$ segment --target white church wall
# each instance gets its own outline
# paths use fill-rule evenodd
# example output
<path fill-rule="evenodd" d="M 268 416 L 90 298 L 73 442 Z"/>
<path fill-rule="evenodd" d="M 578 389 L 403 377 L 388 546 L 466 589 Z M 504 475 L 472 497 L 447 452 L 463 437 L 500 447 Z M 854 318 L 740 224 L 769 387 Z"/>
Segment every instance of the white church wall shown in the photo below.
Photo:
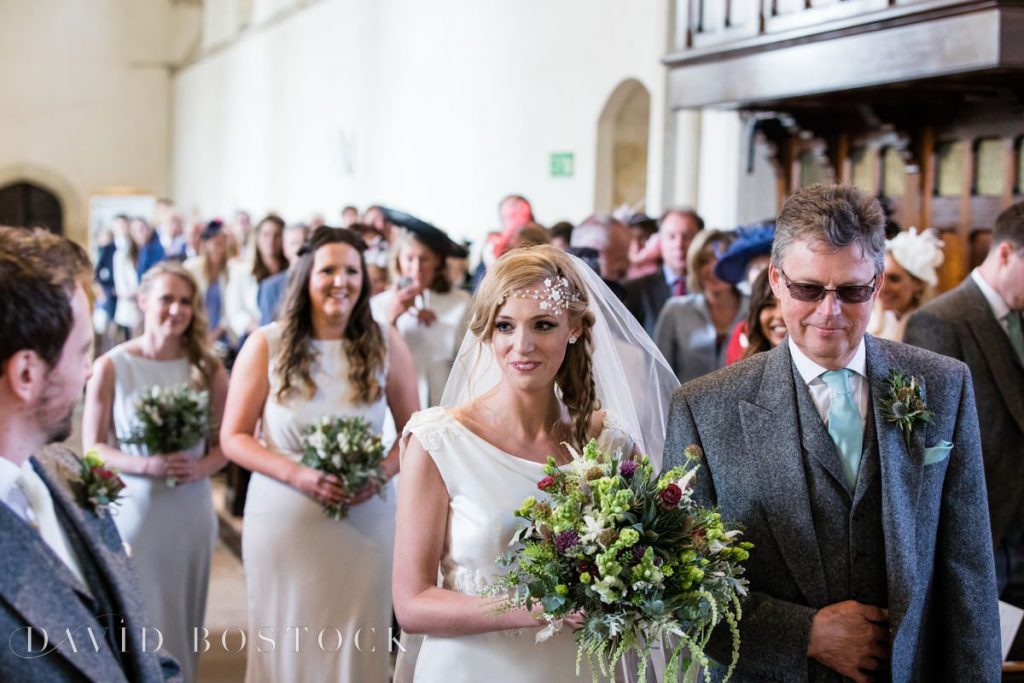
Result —
<path fill-rule="evenodd" d="M 288 3 L 256 1 L 252 26 L 235 40 L 181 70 L 174 79 L 173 193 L 183 208 L 222 215 L 242 206 L 257 213 L 274 208 L 293 221 L 318 211 L 334 222 L 341 205 L 383 203 L 411 210 L 460 235 L 477 238 L 496 223 L 496 202 L 509 191 L 528 195 L 541 222 L 581 218 L 593 209 L 598 118 L 608 97 L 622 80 L 636 77 L 651 93 L 648 205 L 651 211 L 660 209 L 665 96 L 664 68 L 659 61 L 665 50 L 667 12 L 664 2 L 622 3 L 615 0 L 523 0 L 513 3 L 482 3 L 477 0 L 317 0 L 304 9 L 259 28 L 258 19 Z M 573 152 L 575 173 L 569 178 L 549 176 L 549 159 L 552 152 Z"/>
<path fill-rule="evenodd" d="M 174 8 L 169 1 L 105 0 L 70 2 L 64 0 L 4 0 L 0 5 L 0 91 L 4 94 L 0 117 L 0 184 L 26 179 L 46 186 L 60 198 L 65 212 L 65 232 L 80 241 L 86 233 L 88 196 L 114 186 L 128 186 L 156 194 L 168 192 L 169 150 L 169 100 L 171 80 L 167 66 L 173 55 L 172 28 L 182 20 L 177 14 L 197 11 L 186 7 Z"/>

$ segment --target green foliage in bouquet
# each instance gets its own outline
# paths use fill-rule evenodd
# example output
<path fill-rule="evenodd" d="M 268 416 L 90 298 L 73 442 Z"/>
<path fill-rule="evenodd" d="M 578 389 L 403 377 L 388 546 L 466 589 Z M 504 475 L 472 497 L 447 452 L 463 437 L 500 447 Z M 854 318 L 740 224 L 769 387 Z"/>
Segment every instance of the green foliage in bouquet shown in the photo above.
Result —
<path fill-rule="evenodd" d="M 692 485 L 702 454 L 696 446 L 687 449 L 688 463 L 656 477 L 647 457 L 635 461 L 627 454 L 602 452 L 592 439 L 581 455 L 572 449 L 573 461 L 560 469 L 550 457 L 538 488 L 548 496 L 544 501 L 529 496 L 514 514 L 528 522 L 513 536 L 510 552 L 497 560 L 505 572 L 491 588 L 493 594 L 506 596 L 503 608 L 543 606 L 545 619 L 551 624 L 579 611 L 587 616 L 575 635 L 578 648 L 577 671 L 584 657 L 596 681 L 595 660 L 602 674 L 608 676 L 627 652 L 638 653 L 640 682 L 646 680 L 646 659 L 655 643 L 676 639 L 664 680 L 672 683 L 698 663 L 704 667 L 706 679 L 710 681 L 709 662 L 704 650 L 713 629 L 724 619 L 733 637 L 732 662 L 725 678 L 731 675 L 739 652 L 740 598 L 748 592 L 742 564 L 753 545 L 740 541 L 740 530 L 727 528 L 716 511 L 698 506 L 692 499 Z M 537 636 L 540 641 L 554 629 L 551 625 Z"/>
<path fill-rule="evenodd" d="M 98 511 L 104 509 L 113 504 L 120 504 L 120 495 L 125 487 L 125 483 L 118 475 L 118 469 L 108 468 L 96 450 L 91 449 L 84 454 L 81 461 L 80 472 L 84 501 Z"/>
<path fill-rule="evenodd" d="M 367 421 L 360 417 L 344 417 L 322 416 L 319 421 L 305 428 L 303 440 L 302 464 L 338 477 L 346 490 L 354 494 L 372 483 L 383 484 L 386 480 L 381 464 L 386 454 L 379 435 L 373 433 Z M 348 505 L 323 505 L 326 516 L 335 519 L 341 519 L 347 516 Z"/>
<path fill-rule="evenodd" d="M 184 383 L 170 387 L 155 385 L 144 392 L 135 403 L 137 424 L 128 438 L 122 441 L 127 444 L 144 445 L 150 455 L 165 454 L 186 450 L 207 439 L 210 429 L 210 420 L 208 392 L 193 389 Z"/>

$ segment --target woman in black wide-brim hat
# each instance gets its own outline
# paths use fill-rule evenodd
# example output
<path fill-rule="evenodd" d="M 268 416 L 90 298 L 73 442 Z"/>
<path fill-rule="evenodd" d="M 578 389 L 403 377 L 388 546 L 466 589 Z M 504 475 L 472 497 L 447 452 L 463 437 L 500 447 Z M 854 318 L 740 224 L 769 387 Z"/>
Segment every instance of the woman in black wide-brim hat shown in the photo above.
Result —
<path fill-rule="evenodd" d="M 393 231 L 390 264 L 393 284 L 391 288 L 373 297 L 371 303 L 374 317 L 397 329 L 411 350 L 416 368 L 420 404 L 423 408 L 438 405 L 461 339 L 467 327 L 471 297 L 467 292 L 453 288 L 447 274 L 446 259 L 465 257 L 465 249 L 454 241 L 443 231 L 428 223 L 403 212 L 382 208 L 387 220 L 399 229 Z"/>

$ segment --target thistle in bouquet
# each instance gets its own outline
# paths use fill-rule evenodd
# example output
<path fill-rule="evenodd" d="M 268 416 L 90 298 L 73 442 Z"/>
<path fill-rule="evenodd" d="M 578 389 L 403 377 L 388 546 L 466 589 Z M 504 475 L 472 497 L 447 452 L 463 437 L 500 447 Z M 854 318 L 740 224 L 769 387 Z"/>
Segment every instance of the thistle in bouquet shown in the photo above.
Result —
<path fill-rule="evenodd" d="M 692 498 L 692 483 L 699 470 L 702 453 L 695 445 L 687 449 L 687 463 L 656 476 L 648 458 L 602 451 L 592 440 L 580 454 L 571 448 L 572 462 L 560 469 L 550 457 L 538 487 L 544 498 L 529 497 L 514 514 L 526 521 L 511 540 L 511 551 L 497 560 L 504 573 L 492 587 L 492 594 L 504 596 L 501 609 L 541 605 L 548 625 L 537 634 L 538 642 L 550 637 L 570 614 L 583 613 L 583 623 L 575 634 L 578 651 L 577 670 L 585 658 L 596 680 L 595 662 L 603 675 L 609 675 L 629 651 L 638 653 L 638 680 L 646 680 L 646 662 L 653 645 L 675 639 L 664 680 L 676 682 L 696 665 L 703 666 L 707 681 L 711 677 L 705 647 L 714 628 L 724 620 L 733 639 L 732 660 L 726 678 L 731 675 L 739 652 L 740 599 L 748 592 L 742 565 L 753 545 L 740 540 L 741 531 L 724 524 L 716 510 L 699 506 Z"/>
<path fill-rule="evenodd" d="M 136 426 L 124 443 L 144 446 L 150 455 L 164 455 L 186 450 L 206 441 L 210 427 L 209 396 L 207 391 L 194 389 L 184 383 L 169 387 L 154 385 L 144 392 L 136 402 Z M 169 487 L 175 486 L 178 480 L 169 476 L 166 481 Z"/>
<path fill-rule="evenodd" d="M 337 477 L 345 490 L 353 493 L 361 491 L 371 484 L 377 486 L 379 494 L 383 496 L 383 485 L 388 479 L 381 465 L 386 453 L 379 435 L 374 433 L 365 419 L 358 417 L 322 416 L 320 420 L 305 428 L 302 443 L 302 464 Z M 323 507 L 325 514 L 332 519 L 346 518 L 349 507 L 345 504 L 326 503 Z"/>

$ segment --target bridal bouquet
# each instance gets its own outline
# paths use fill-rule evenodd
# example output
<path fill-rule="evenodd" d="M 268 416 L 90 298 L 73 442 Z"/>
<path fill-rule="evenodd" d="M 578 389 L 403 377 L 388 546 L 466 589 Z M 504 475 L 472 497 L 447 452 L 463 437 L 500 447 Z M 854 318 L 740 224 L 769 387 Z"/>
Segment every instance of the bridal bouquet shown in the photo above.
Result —
<path fill-rule="evenodd" d="M 302 444 L 302 464 L 338 477 L 346 490 L 352 492 L 360 491 L 373 481 L 382 486 L 387 478 L 380 466 L 386 453 L 379 435 L 374 434 L 365 419 L 358 417 L 343 417 L 322 416 L 320 420 L 305 429 Z M 348 513 L 348 506 L 325 504 L 324 511 L 327 516 L 334 519 L 343 519 Z"/>
<path fill-rule="evenodd" d="M 635 461 L 626 454 L 602 452 L 592 439 L 581 454 L 572 449 L 573 461 L 561 469 L 549 458 L 544 478 L 537 484 L 548 500 L 529 497 L 514 514 L 527 522 L 510 541 L 511 551 L 497 560 L 504 573 L 492 587 L 492 593 L 506 596 L 503 608 L 542 605 L 549 625 L 536 636 L 541 642 L 558 630 L 564 617 L 581 611 L 586 617 L 576 635 L 578 668 L 584 657 L 593 673 L 595 658 L 602 675 L 608 675 L 628 651 L 637 652 L 639 681 L 645 681 L 647 658 L 654 644 L 676 638 L 664 679 L 672 683 L 698 663 L 710 682 L 709 662 L 704 649 L 714 627 L 724 619 L 733 637 L 732 662 L 725 678 L 731 676 L 739 651 L 740 598 L 748 592 L 742 565 L 753 545 L 740 540 L 740 530 L 727 528 L 716 511 L 698 506 L 692 499 L 691 484 L 698 471 L 702 452 L 695 445 L 687 449 L 687 464 L 656 477 L 646 456 Z"/>
<path fill-rule="evenodd" d="M 209 434 L 210 422 L 208 392 L 194 389 L 184 383 L 170 387 L 152 386 L 141 395 L 135 404 L 137 424 L 129 437 L 122 441 L 127 444 L 144 445 L 149 454 L 167 454 L 187 450 L 206 440 Z M 169 477 L 166 485 L 173 487 L 177 482 L 175 478 Z"/>

